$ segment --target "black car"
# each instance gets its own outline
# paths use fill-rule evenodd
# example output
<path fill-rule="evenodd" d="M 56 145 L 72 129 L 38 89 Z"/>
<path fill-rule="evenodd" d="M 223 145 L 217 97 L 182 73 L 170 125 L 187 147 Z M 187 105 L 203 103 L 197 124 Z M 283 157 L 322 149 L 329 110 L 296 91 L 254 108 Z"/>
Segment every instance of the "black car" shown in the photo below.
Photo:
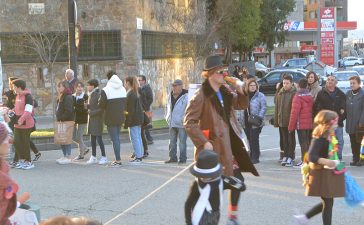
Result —
<path fill-rule="evenodd" d="M 308 71 L 303 69 L 282 69 L 278 70 L 275 70 L 270 72 L 265 76 L 262 79 L 258 80 L 259 87 L 259 91 L 265 94 L 273 94 L 276 92 L 276 88 L 277 84 L 278 83 L 282 82 L 282 75 L 284 74 L 288 74 L 292 75 L 293 79 L 293 80 L 296 84 L 301 78 L 305 78 Z"/>

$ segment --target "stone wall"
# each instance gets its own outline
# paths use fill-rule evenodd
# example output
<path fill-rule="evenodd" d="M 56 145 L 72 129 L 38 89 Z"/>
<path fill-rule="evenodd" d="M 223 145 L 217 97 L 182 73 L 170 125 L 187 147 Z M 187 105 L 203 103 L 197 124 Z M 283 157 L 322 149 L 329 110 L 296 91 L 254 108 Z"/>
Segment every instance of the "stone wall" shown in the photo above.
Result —
<path fill-rule="evenodd" d="M 40 65 L 34 64 L 7 64 L 3 65 L 3 72 L 4 90 L 8 90 L 7 77 L 17 77 L 25 80 L 27 84 L 27 88 L 30 89 L 35 99 L 37 99 L 39 106 L 36 110 L 36 114 L 40 116 L 49 116 L 53 114 L 52 103 L 52 97 L 54 101 L 57 95 L 56 84 L 60 81 L 64 79 L 64 72 L 69 66 L 65 63 L 59 63 L 54 65 L 53 71 L 55 80 L 54 84 L 51 83 L 51 74 L 44 68 Z M 78 66 L 78 79 L 86 83 L 87 80 L 95 78 L 102 82 L 101 87 L 106 83 L 105 76 L 107 71 L 118 67 L 122 67 L 122 62 L 111 61 L 113 62 L 104 61 L 106 62 L 91 62 L 80 64 Z M 53 91 L 54 96 L 52 96 L 52 87 L 54 92 Z"/>
<path fill-rule="evenodd" d="M 188 89 L 189 83 L 201 83 L 201 77 L 200 75 L 201 71 L 201 63 L 199 63 L 195 66 L 191 59 L 166 59 L 162 60 L 141 60 L 139 64 L 140 74 L 145 75 L 154 92 L 155 100 L 153 103 L 153 107 L 161 107 L 165 106 L 168 94 L 171 90 L 171 83 L 176 79 L 181 79 L 184 84 L 184 88 Z"/>
<path fill-rule="evenodd" d="M 186 7 L 180 7 L 177 0 L 173 0 L 175 4 L 167 4 L 170 0 L 109 0 L 105 1 L 97 0 L 77 0 L 78 10 L 78 21 L 81 25 L 83 30 L 121 30 L 121 38 L 122 60 L 90 62 L 78 62 L 78 79 L 86 81 L 92 78 L 103 80 L 107 71 L 111 69 L 116 71 L 122 78 L 132 75 L 144 74 L 154 91 L 155 95 L 154 107 L 160 107 L 165 105 L 167 94 L 170 90 L 170 85 L 173 80 L 178 78 L 183 80 L 186 88 L 191 83 L 200 82 L 201 63 L 190 58 L 178 59 L 142 60 L 141 30 L 137 30 L 136 18 L 143 18 L 143 30 L 192 33 L 203 30 L 199 26 L 204 24 L 204 18 L 200 16 L 198 21 L 193 17 L 187 21 L 181 21 L 191 24 L 191 19 L 194 25 L 184 26 L 180 20 L 171 20 L 178 15 L 171 9 L 184 10 L 190 10 L 188 2 L 201 3 L 193 8 L 203 15 L 204 1 L 186 0 Z M 19 32 L 40 30 L 49 31 L 67 31 L 68 7 L 67 0 L 7 0 L 0 2 L 0 32 Z M 3 78 L 5 90 L 7 87 L 7 77 L 14 76 L 25 79 L 29 88 L 35 96 L 39 103 L 37 110 L 37 115 L 51 115 L 53 111 L 52 106 L 52 100 L 57 96 L 52 96 L 52 88 L 56 94 L 55 84 L 64 77 L 64 72 L 68 67 L 67 63 L 55 63 L 53 70 L 55 77 L 55 81 L 52 85 L 50 73 L 41 64 L 3 64 Z M 45 3 L 45 15 L 28 15 L 28 3 Z M 180 30 L 175 29 L 177 26 Z"/>

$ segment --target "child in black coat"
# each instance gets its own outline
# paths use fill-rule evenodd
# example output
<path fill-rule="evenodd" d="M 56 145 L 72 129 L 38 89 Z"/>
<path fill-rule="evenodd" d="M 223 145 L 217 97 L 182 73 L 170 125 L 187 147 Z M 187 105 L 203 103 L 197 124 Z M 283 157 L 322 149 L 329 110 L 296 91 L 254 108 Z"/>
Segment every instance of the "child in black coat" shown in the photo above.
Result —
<path fill-rule="evenodd" d="M 218 156 L 216 152 L 209 150 L 202 150 L 198 156 L 196 164 L 189 170 L 196 178 L 191 187 L 189 195 L 185 203 L 185 219 L 187 225 L 217 225 L 220 217 L 220 206 L 222 203 L 223 193 L 223 189 L 236 189 L 241 191 L 245 191 L 246 187 L 242 181 L 233 177 L 227 177 L 222 174 L 222 168 L 218 161 Z"/>

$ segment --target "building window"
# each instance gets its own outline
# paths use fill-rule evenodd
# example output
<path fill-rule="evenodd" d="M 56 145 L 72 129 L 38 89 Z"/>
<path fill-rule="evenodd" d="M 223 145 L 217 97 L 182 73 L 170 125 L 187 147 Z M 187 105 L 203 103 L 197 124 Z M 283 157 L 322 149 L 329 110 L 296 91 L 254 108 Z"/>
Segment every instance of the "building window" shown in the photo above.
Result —
<path fill-rule="evenodd" d="M 78 52 L 78 58 L 80 61 L 93 60 L 101 60 L 120 59 L 122 58 L 121 47 L 121 35 L 119 29 L 114 31 L 84 31 L 81 36 L 79 49 Z"/>
<path fill-rule="evenodd" d="M 316 19 L 317 17 L 317 12 L 315 11 L 310 11 L 309 16 L 310 14 L 309 18 L 310 16 L 310 19 Z"/>
<path fill-rule="evenodd" d="M 178 0 L 178 7 L 186 7 L 186 3 L 185 0 Z"/>
<path fill-rule="evenodd" d="M 121 45 L 121 35 L 119 29 L 114 31 L 83 31 L 80 41 L 80 45 L 78 51 L 78 61 L 97 60 L 107 60 L 120 59 L 122 58 Z M 29 35 L 23 33 L 0 33 L 0 39 L 2 43 L 2 48 L 1 55 L 4 63 L 33 63 L 40 62 L 39 55 L 34 49 L 34 45 L 31 44 Z M 68 62 L 67 32 L 61 32 L 60 35 L 52 32 L 43 34 L 51 39 L 58 35 L 63 37 L 56 40 L 56 44 L 52 48 L 52 56 L 54 57 L 56 53 L 55 49 L 60 45 L 63 45 L 58 54 L 56 60 L 58 62 Z M 34 35 L 36 34 L 29 34 Z"/>
<path fill-rule="evenodd" d="M 174 3 L 175 5 L 174 0 L 167 0 L 167 2 L 165 3 L 170 4 L 174 5 Z"/>
<path fill-rule="evenodd" d="M 189 57 L 193 54 L 194 48 L 194 40 L 193 35 L 188 34 L 166 33 L 162 32 L 142 31 L 142 55 L 143 59 L 147 59 L 170 58 L 178 58 Z"/>

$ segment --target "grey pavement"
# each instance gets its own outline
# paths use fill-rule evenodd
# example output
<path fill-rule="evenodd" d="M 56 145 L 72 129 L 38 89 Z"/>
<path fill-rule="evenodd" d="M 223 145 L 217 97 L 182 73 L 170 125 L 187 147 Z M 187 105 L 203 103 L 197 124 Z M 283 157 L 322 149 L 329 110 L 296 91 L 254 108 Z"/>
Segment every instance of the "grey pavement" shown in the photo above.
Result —
<path fill-rule="evenodd" d="M 140 165 L 131 165 L 127 163 L 132 150 L 130 143 L 121 143 L 123 167 L 119 168 L 112 168 L 96 165 L 87 165 L 83 162 L 60 166 L 54 161 L 62 155 L 60 150 L 42 152 L 42 157 L 34 169 L 28 171 L 12 169 L 10 174 L 20 184 L 20 192 L 29 191 L 33 202 L 40 205 L 42 218 L 44 219 L 61 214 L 72 216 L 84 216 L 100 220 L 105 224 L 122 225 L 184 225 L 184 202 L 187 196 L 189 186 L 194 179 L 187 170 L 167 185 L 155 192 L 163 184 L 185 169 L 192 162 L 193 150 L 192 142 L 188 139 L 188 164 L 180 166 L 176 164 L 167 165 L 162 162 L 168 159 L 168 136 L 164 134 L 154 135 L 155 140 L 154 145 L 150 145 L 151 156 Z M 279 151 L 279 138 L 278 131 L 271 126 L 265 126 L 261 135 L 261 163 L 256 165 L 261 177 L 255 177 L 249 174 L 245 174 L 247 189 L 242 195 L 240 200 L 238 217 L 242 225 L 293 225 L 292 215 L 297 212 L 304 212 L 319 202 L 319 198 L 311 197 L 305 197 L 299 169 L 282 167 L 277 162 Z M 335 199 L 333 225 L 356 225 L 363 224 L 364 218 L 364 208 L 352 209 L 345 205 L 343 199 Z M 358 168 L 350 167 L 349 171 L 356 179 L 359 184 L 364 188 L 364 167 Z M 345 137 L 344 161 L 349 162 L 351 157 L 350 143 L 347 136 Z M 227 193 L 225 193 L 220 224 L 226 224 Z M 106 146 L 108 158 L 113 160 L 113 153 L 110 145 Z M 311 224 L 321 224 L 321 214 L 312 219 Z M 296 151 L 297 158 L 300 152 L 298 145 Z M 77 151 L 73 148 L 73 156 L 77 156 Z M 106 223 L 114 218 L 114 222 Z M 144 198 L 154 192 L 149 198 Z"/>

